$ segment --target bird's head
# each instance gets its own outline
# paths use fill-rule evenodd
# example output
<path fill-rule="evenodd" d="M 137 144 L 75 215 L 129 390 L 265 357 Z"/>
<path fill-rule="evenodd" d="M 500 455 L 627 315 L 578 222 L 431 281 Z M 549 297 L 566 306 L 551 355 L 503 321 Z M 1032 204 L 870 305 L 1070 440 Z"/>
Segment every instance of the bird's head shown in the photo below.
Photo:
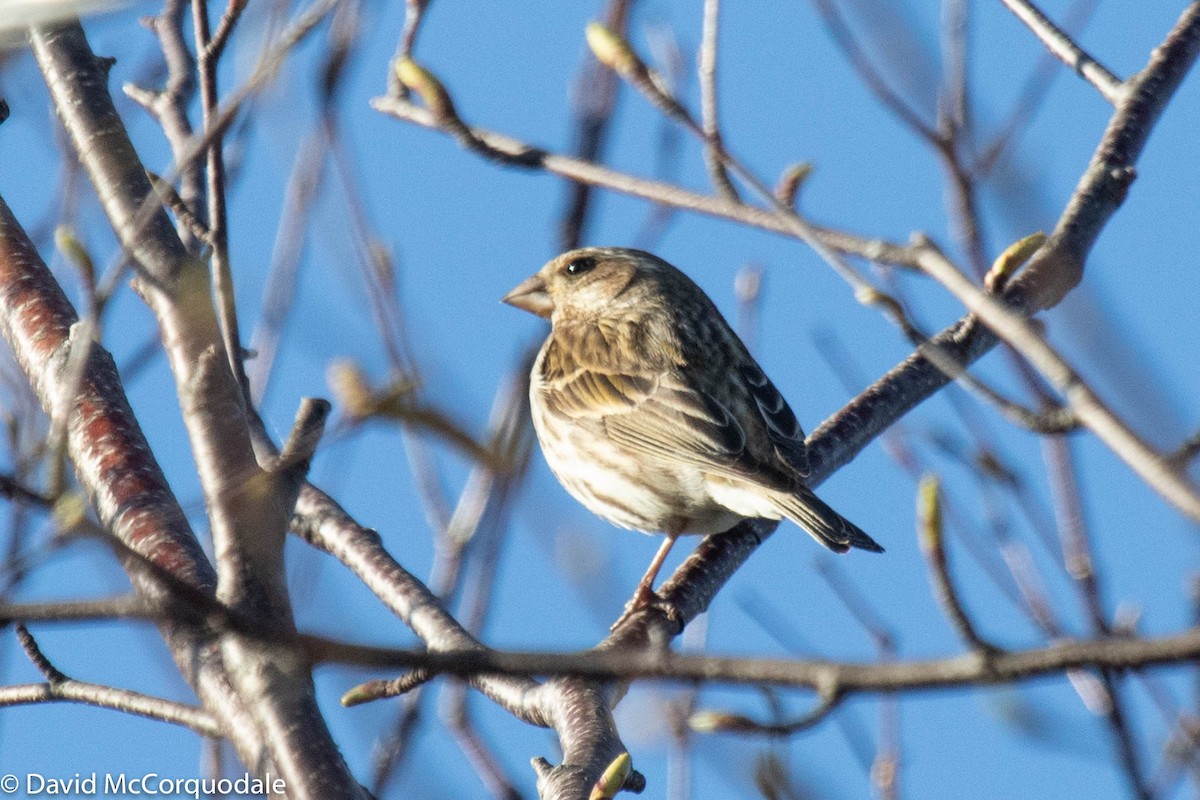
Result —
<path fill-rule="evenodd" d="M 553 319 L 556 314 L 566 314 L 576 318 L 599 315 L 627 305 L 643 304 L 660 296 L 663 283 L 673 283 L 681 274 L 675 268 L 653 255 L 640 250 L 595 247 L 573 250 L 554 258 L 535 274 L 518 285 L 501 300 L 506 303 L 548 319 Z"/>

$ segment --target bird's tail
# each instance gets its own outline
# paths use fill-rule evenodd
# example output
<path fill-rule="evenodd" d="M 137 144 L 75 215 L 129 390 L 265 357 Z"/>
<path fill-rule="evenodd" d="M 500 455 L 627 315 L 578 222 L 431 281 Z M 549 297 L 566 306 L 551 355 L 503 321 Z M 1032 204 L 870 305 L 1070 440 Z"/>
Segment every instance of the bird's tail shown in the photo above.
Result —
<path fill-rule="evenodd" d="M 811 490 L 801 487 L 790 494 L 777 496 L 776 501 L 784 514 L 829 549 L 841 553 L 853 548 L 876 552 L 884 552 L 884 548 L 863 531 L 822 501 Z"/>

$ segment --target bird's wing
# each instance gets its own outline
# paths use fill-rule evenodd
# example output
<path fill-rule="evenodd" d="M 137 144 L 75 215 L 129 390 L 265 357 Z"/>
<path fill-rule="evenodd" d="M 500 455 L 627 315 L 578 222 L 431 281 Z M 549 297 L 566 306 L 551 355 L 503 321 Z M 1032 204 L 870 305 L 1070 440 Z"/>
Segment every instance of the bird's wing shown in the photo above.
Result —
<path fill-rule="evenodd" d="M 610 414 L 605 417 L 604 424 L 609 436 L 615 441 L 647 455 L 676 462 L 681 461 L 710 471 L 750 478 L 752 471 L 746 461 L 746 433 L 729 409 L 710 396 L 695 390 L 670 374 L 659 374 L 653 382 L 653 389 L 642 396 L 634 407 L 624 413 Z"/>
<path fill-rule="evenodd" d="M 752 360 L 748 359 L 738 369 L 738 376 L 753 400 L 766 427 L 767 435 L 779 455 L 803 478 L 809 475 L 809 458 L 804 433 L 797 419 L 782 395 L 770 380 Z"/>
<path fill-rule="evenodd" d="M 566 348 L 555 348 L 559 351 L 547 353 L 553 366 L 543 372 L 542 396 L 549 410 L 571 418 L 576 424 L 602 430 L 609 438 L 635 452 L 662 461 L 686 464 L 714 473 L 754 481 L 775 488 L 788 488 L 792 481 L 782 471 L 770 468 L 748 451 L 746 432 L 734 414 L 708 392 L 696 390 L 677 370 L 664 367 L 658 369 L 603 363 L 590 358 L 588 365 L 566 353 Z"/>

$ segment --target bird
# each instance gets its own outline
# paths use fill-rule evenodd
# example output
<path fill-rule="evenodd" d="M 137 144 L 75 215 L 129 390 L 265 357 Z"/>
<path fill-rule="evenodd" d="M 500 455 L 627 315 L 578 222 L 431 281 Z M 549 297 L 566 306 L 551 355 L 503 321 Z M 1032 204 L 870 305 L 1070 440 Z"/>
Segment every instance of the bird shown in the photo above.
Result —
<path fill-rule="evenodd" d="M 884 551 L 876 541 L 817 497 L 806 484 L 810 465 L 805 435 L 791 408 L 704 291 L 683 272 L 650 252 L 616 247 L 587 247 L 560 254 L 501 298 L 503 302 L 549 320 L 552 327 L 532 366 L 529 394 L 532 420 L 545 460 L 560 483 L 585 508 L 618 527 L 666 536 L 622 617 L 654 601 L 653 583 L 675 540 L 681 535 L 722 533 L 746 518 L 790 519 L 831 551 Z"/>

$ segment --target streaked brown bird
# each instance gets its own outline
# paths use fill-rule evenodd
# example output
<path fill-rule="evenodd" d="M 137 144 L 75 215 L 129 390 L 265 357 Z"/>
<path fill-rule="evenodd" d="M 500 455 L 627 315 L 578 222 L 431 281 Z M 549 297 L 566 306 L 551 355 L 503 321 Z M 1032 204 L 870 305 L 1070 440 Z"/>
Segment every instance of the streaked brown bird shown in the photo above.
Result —
<path fill-rule="evenodd" d="M 874 540 L 819 499 L 805 484 L 809 457 L 803 432 L 790 407 L 704 292 L 682 272 L 649 252 L 620 248 L 584 248 L 561 254 L 506 295 L 502 301 L 550 320 L 553 327 L 533 366 L 530 390 L 532 418 L 546 460 L 561 484 L 590 511 L 618 526 L 668 536 L 639 585 L 633 609 L 650 601 L 657 572 L 678 535 L 721 533 L 746 518 L 790 519 L 831 550 L 842 553 L 852 548 L 883 552 Z"/>

